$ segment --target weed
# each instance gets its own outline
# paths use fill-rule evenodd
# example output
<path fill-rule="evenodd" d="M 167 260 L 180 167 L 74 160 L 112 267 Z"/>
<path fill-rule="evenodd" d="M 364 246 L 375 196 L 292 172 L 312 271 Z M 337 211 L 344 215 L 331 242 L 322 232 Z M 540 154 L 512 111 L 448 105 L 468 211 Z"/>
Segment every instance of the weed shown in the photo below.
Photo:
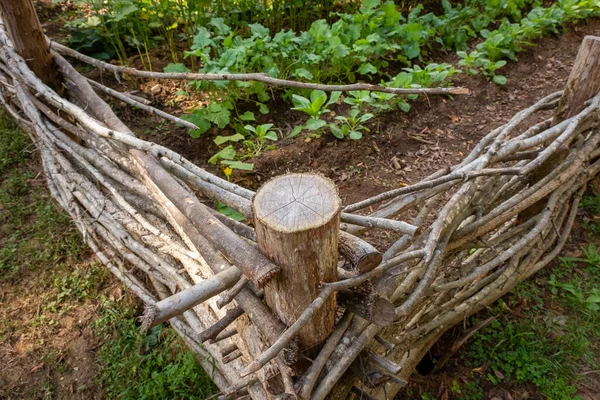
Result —
<path fill-rule="evenodd" d="M 541 392 L 555 399 L 572 399 L 577 389 L 568 383 L 568 379 L 573 377 L 571 368 L 575 367 L 572 359 L 565 354 L 561 345 L 547 336 L 547 331 L 542 325 L 528 322 L 519 323 L 494 321 L 477 334 L 469 350 L 469 357 L 476 362 L 481 363 L 489 362 L 491 371 L 501 371 L 501 374 L 489 372 L 486 377 L 494 384 L 499 383 L 504 377 L 508 380 L 514 379 L 517 383 L 530 382 L 537 386 Z"/>
<path fill-rule="evenodd" d="M 265 148 L 266 142 L 268 140 L 274 142 L 278 140 L 277 134 L 273 129 L 272 131 L 273 124 L 263 124 L 255 127 L 251 125 L 245 125 L 244 128 L 247 132 L 251 133 L 252 140 L 247 140 L 243 142 L 248 150 L 248 154 L 245 156 L 246 158 L 255 157 L 261 154 Z"/>
<path fill-rule="evenodd" d="M 561 257 L 559 265 L 552 269 L 548 279 L 538 278 L 548 288 L 554 302 L 558 302 L 550 308 L 539 286 L 531 282 L 523 282 L 517 287 L 513 296 L 518 304 L 527 307 L 532 316 L 531 320 L 521 319 L 514 322 L 505 315 L 508 306 L 498 306 L 494 311 L 502 317 L 474 335 L 473 341 L 468 347 L 468 365 L 490 364 L 486 379 L 495 385 L 503 380 L 534 384 L 541 394 L 553 399 L 576 399 L 578 373 L 585 364 L 596 370 L 599 333 L 599 322 L 597 317 L 600 303 L 600 255 L 595 245 L 591 244 L 582 249 L 582 257 Z"/>
<path fill-rule="evenodd" d="M 135 323 L 134 310 L 130 305 L 115 303 L 103 297 L 101 305 L 103 317 L 96 322 L 97 331 L 104 336 L 106 341 L 99 351 L 97 359 L 101 367 L 99 378 L 108 398 L 131 399 L 165 399 L 170 398 L 187 399 L 206 398 L 217 391 L 215 386 L 199 365 L 193 355 L 171 329 L 167 329 L 162 325 L 155 327 L 146 335 L 142 334 Z M 117 337 L 112 334 L 118 332 Z"/>
<path fill-rule="evenodd" d="M 593 213 L 593 214 L 600 215 L 600 195 L 597 195 L 593 196 L 584 196 L 581 201 L 580 205 L 582 208 L 587 210 Z"/>
<path fill-rule="evenodd" d="M 63 312 L 70 310 L 72 302 L 84 302 L 90 298 L 94 298 L 99 290 L 105 282 L 107 271 L 99 263 L 95 263 L 84 267 L 79 267 L 70 273 L 64 273 L 64 271 L 55 271 L 52 275 L 54 289 L 56 290 L 56 295 L 44 302 L 43 311 L 56 312 L 60 311 Z"/>

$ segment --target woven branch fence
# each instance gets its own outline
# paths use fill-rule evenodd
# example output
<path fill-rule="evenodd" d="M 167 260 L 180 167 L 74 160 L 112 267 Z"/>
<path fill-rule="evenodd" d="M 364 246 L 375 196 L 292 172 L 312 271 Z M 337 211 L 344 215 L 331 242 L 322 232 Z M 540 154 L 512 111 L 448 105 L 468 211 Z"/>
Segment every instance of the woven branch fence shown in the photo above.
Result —
<path fill-rule="evenodd" d="M 261 188 L 258 194 L 208 173 L 167 148 L 135 137 L 93 89 L 178 122 L 177 118 L 83 78 L 59 53 L 73 57 L 118 75 L 145 75 L 157 79 L 199 79 L 198 75 L 146 73 L 99 62 L 53 43 L 53 59 L 64 86 L 60 95 L 40 80 L 14 48 L 4 24 L 0 22 L 0 101 L 37 144 L 51 194 L 71 217 L 88 244 L 107 268 L 144 302 L 143 329 L 167 320 L 188 344 L 221 391 L 220 398 L 348 398 L 352 396 L 390 398 L 406 383 L 420 359 L 446 330 L 491 303 L 549 263 L 559 254 L 573 225 L 581 193 L 600 170 L 600 102 L 598 64 L 588 61 L 600 54 L 599 38 L 585 38 L 566 91 L 552 94 L 514 116 L 510 121 L 487 134 L 458 165 L 436 172 L 416 184 L 391 190 L 354 204 L 341 206 L 334 184 L 318 175 L 292 174 L 278 177 Z M 359 237 L 364 231 L 377 228 L 403 234 L 383 254 Z M 222 201 L 254 222 L 254 227 L 228 219 L 203 203 L 199 198 Z M 553 117 L 540 122 L 537 112 L 556 109 Z M 263 75 L 240 79 L 267 79 Z"/>

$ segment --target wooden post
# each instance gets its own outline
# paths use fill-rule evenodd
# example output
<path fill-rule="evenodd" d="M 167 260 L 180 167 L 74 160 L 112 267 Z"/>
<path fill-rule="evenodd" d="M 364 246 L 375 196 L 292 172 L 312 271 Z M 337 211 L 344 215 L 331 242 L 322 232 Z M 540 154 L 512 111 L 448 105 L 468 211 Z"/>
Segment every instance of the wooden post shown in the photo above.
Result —
<path fill-rule="evenodd" d="M 257 193 L 253 201 L 254 222 L 258 246 L 261 252 L 281 268 L 281 272 L 265 285 L 265 298 L 268 305 L 288 327 L 294 322 L 318 295 L 321 282 L 331 282 L 336 280 L 337 272 L 339 224 L 340 218 L 340 200 L 334 183 L 320 175 L 308 174 L 289 174 L 275 178 L 264 185 Z M 326 339 L 333 329 L 334 325 L 336 301 L 335 296 L 331 296 L 298 335 L 300 349 L 311 348 Z"/>
<path fill-rule="evenodd" d="M 563 94 L 553 120 L 553 126 L 581 112 L 585 107 L 584 103 L 600 91 L 600 37 L 596 36 L 585 36 L 579 50 Z"/>
<path fill-rule="evenodd" d="M 62 87 L 60 77 L 50 52 L 49 46 L 47 42 L 40 23 L 35 11 L 34 5 L 32 0 L 0 0 L 0 12 L 16 51 L 20 55 L 25 59 L 28 65 L 32 70 L 42 81 L 60 94 Z"/>
<path fill-rule="evenodd" d="M 556 125 L 582 111 L 585 107 L 585 102 L 600 92 L 600 37 L 594 36 L 585 36 L 580 47 L 570 75 L 551 124 Z M 529 184 L 533 185 L 541 180 L 547 175 L 569 155 L 569 149 L 563 145 L 536 169 L 532 173 L 529 179 Z M 543 208 L 546 203 L 546 199 L 542 199 L 529 207 L 519 214 L 518 221 L 521 223 L 538 214 Z"/>

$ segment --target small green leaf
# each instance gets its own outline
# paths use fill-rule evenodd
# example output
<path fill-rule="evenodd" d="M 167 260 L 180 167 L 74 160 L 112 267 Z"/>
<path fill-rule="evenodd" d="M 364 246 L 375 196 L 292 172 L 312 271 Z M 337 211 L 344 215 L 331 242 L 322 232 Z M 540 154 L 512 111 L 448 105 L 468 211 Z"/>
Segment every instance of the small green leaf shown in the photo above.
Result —
<path fill-rule="evenodd" d="M 268 37 L 269 35 L 269 29 L 258 23 L 254 23 L 256 24 L 252 24 L 248 25 L 248 26 L 253 34 L 253 35 L 261 38 Z"/>
<path fill-rule="evenodd" d="M 216 210 L 220 213 L 236 221 L 240 222 L 245 220 L 246 219 L 242 214 L 223 203 L 217 200 L 216 205 Z"/>
<path fill-rule="evenodd" d="M 377 73 L 377 68 L 370 63 L 364 63 L 359 67 L 358 72 L 364 75 L 369 74 L 373 74 Z"/>
<path fill-rule="evenodd" d="M 337 125 L 332 123 L 333 124 L 329 124 L 329 127 L 333 136 L 334 136 L 339 139 L 343 139 L 344 137 L 344 135 L 342 131 Z"/>
<path fill-rule="evenodd" d="M 218 136 L 214 139 L 214 143 L 218 145 L 229 142 L 237 142 L 246 138 L 242 135 L 240 133 L 228 136 Z"/>
<path fill-rule="evenodd" d="M 420 54 L 420 49 L 419 45 L 417 41 L 414 41 L 409 47 L 405 48 L 405 54 L 408 59 L 413 59 L 419 56 Z"/>
<path fill-rule="evenodd" d="M 183 64 L 181 63 L 169 63 L 168 65 L 163 68 L 163 71 L 167 73 L 186 73 L 191 71 Z"/>
<path fill-rule="evenodd" d="M 191 122 L 193 123 L 200 129 L 193 129 L 189 131 L 190 136 L 195 139 L 198 138 L 203 134 L 210 129 L 211 125 L 210 121 L 207 120 L 203 118 L 199 118 L 201 119 L 195 119 L 195 120 Z"/>
<path fill-rule="evenodd" d="M 403 101 L 399 103 L 398 102 L 398 106 L 400 110 L 406 113 L 407 113 L 410 111 L 411 107 L 409 103 L 404 101 Z"/>
<path fill-rule="evenodd" d="M 294 75 L 295 77 L 307 80 L 312 80 L 313 78 L 313 76 L 311 72 L 304 68 L 299 68 L 294 71 Z"/>
<path fill-rule="evenodd" d="M 369 9 L 371 9 L 379 5 L 380 4 L 380 0 L 363 0 L 363 5 Z"/>
<path fill-rule="evenodd" d="M 288 138 L 292 138 L 296 136 L 301 133 L 304 128 L 305 130 L 305 126 L 303 125 L 299 125 L 295 127 L 294 127 L 290 133 L 287 137 Z"/>
<path fill-rule="evenodd" d="M 268 107 L 265 104 L 261 103 L 259 105 L 259 112 L 264 115 L 268 114 L 270 111 Z"/>
<path fill-rule="evenodd" d="M 231 160 L 236 156 L 236 152 L 232 145 L 229 145 L 217 153 L 212 156 L 208 161 L 209 163 L 214 165 L 219 160 Z"/>
<path fill-rule="evenodd" d="M 193 41 L 191 48 L 192 51 L 203 49 L 211 43 L 210 34 L 210 33 L 205 27 L 201 27 L 198 29 L 198 33 L 194 36 Z"/>
<path fill-rule="evenodd" d="M 327 95 L 324 91 L 318 90 L 313 90 L 310 95 L 310 100 L 311 102 L 310 107 L 312 110 L 314 114 L 311 115 L 318 115 L 318 113 L 323 105 L 327 100 Z"/>
<path fill-rule="evenodd" d="M 496 75 L 493 77 L 493 81 L 497 84 L 501 85 L 505 85 L 507 83 L 507 79 L 505 76 L 501 75 Z"/>
<path fill-rule="evenodd" d="M 216 18 L 212 18 L 209 24 L 213 26 L 218 30 L 220 34 L 225 35 L 230 34 L 228 33 L 232 30 L 229 26 L 224 23 L 224 19 L 220 17 L 214 17 Z"/>
<path fill-rule="evenodd" d="M 222 159 L 221 164 L 226 165 L 233 169 L 245 170 L 250 171 L 254 169 L 254 164 L 250 163 L 246 163 L 239 161 L 227 160 L 223 160 Z"/>
<path fill-rule="evenodd" d="M 302 110 L 310 108 L 310 100 L 302 96 L 301 96 L 294 94 L 292 96 L 292 102 L 294 106 L 294 108 L 293 109 L 302 111 Z"/>
<path fill-rule="evenodd" d="M 342 92 L 338 91 L 335 91 L 330 93 L 330 98 L 326 105 L 327 106 L 331 105 L 329 104 L 336 104 L 340 97 Z"/>
<path fill-rule="evenodd" d="M 254 113 L 250 112 L 251 111 L 247 111 L 239 117 L 243 121 L 256 121 Z"/>
<path fill-rule="evenodd" d="M 272 141 L 276 141 L 278 140 L 278 136 L 277 136 L 276 132 L 272 131 L 270 131 L 265 134 L 264 138 L 268 139 Z"/>
<path fill-rule="evenodd" d="M 326 125 L 326 122 L 324 120 L 318 119 L 314 119 L 310 118 L 306 123 L 306 128 L 309 130 L 314 131 L 319 129 L 325 125 Z"/>
<path fill-rule="evenodd" d="M 588 297 L 587 302 L 590 303 L 600 303 L 600 296 L 596 295 L 592 295 Z"/>
<path fill-rule="evenodd" d="M 362 133 L 358 131 L 354 130 L 352 130 L 349 134 L 349 138 L 353 140 L 358 140 L 362 138 Z"/>
<path fill-rule="evenodd" d="M 369 113 L 362 115 L 359 120 L 361 122 L 365 122 L 369 120 L 374 117 L 374 115 Z"/>

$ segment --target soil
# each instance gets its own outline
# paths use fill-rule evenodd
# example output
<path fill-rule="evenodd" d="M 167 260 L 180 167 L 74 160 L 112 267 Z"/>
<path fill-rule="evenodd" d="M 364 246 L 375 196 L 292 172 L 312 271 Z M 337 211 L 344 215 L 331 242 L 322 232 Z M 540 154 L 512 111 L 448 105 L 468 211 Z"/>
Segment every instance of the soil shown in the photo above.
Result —
<path fill-rule="evenodd" d="M 454 85 L 468 87 L 472 93 L 451 98 L 439 96 L 423 97 L 412 103 L 410 113 L 395 112 L 378 115 L 369 125 L 372 131 L 359 141 L 340 141 L 327 134 L 315 139 L 304 136 L 279 141 L 276 148 L 251 161 L 256 165 L 252 173 L 234 173 L 233 182 L 255 189 L 271 177 L 288 172 L 318 172 L 333 179 L 338 186 L 343 202 L 349 204 L 391 188 L 415 182 L 438 169 L 457 163 L 486 133 L 504 123 L 518 111 L 531 105 L 541 98 L 562 88 L 566 82 L 580 43 L 585 35 L 600 35 L 600 19 L 593 19 L 573 26 L 560 36 L 544 38 L 528 51 L 519 54 L 519 62 L 511 62 L 502 70 L 509 80 L 505 86 L 498 86 L 481 77 L 459 77 Z M 112 100 L 112 105 L 124 122 L 142 138 L 160 143 L 178 152 L 196 164 L 222 176 L 220 169 L 207 163 L 208 158 L 219 150 L 212 140 L 217 135 L 228 135 L 234 132 L 211 130 L 200 139 L 191 139 L 186 130 Z M 152 100 L 154 106 L 177 115 L 203 103 L 201 95 L 175 102 L 175 91 L 187 89 L 185 82 L 117 82 L 112 75 L 101 75 L 95 70 L 86 75 L 120 91 L 139 90 L 137 94 Z M 88 349 L 94 345 L 78 321 L 73 321 L 53 346 L 64 355 L 62 363 L 78 366 L 80 375 L 95 373 L 89 366 Z M 17 392 L 26 395 L 28 386 L 44 375 L 53 374 L 34 353 L 24 357 L 17 341 L 10 353 L 0 354 L 0 360 L 10 360 L 10 367 L 19 371 L 18 380 L 11 383 Z M 455 359 L 451 359 L 443 370 L 424 378 L 416 376 L 411 386 L 418 393 L 433 387 L 443 392 L 443 385 L 460 375 Z M 280 100 L 274 100 L 268 104 L 272 112 L 268 116 L 281 131 L 284 138 L 295 125 L 304 122 L 304 118 Z M 169 55 L 165 48 L 153 51 L 153 67 L 158 70 L 168 63 Z M 511 398 L 511 388 L 490 388 L 489 397 Z M 373 233 L 370 239 L 382 245 L 391 239 L 384 233 Z M 77 379 L 86 380 L 75 374 L 59 385 L 68 391 Z M 448 342 L 462 334 L 458 327 L 449 333 Z M 58 32 L 55 22 L 45 22 L 48 32 Z M 457 61 L 451 55 L 442 55 L 445 62 Z M 518 388 L 522 392 L 535 390 L 530 388 Z M 134 67 L 139 61 L 134 58 L 130 60 Z"/>

